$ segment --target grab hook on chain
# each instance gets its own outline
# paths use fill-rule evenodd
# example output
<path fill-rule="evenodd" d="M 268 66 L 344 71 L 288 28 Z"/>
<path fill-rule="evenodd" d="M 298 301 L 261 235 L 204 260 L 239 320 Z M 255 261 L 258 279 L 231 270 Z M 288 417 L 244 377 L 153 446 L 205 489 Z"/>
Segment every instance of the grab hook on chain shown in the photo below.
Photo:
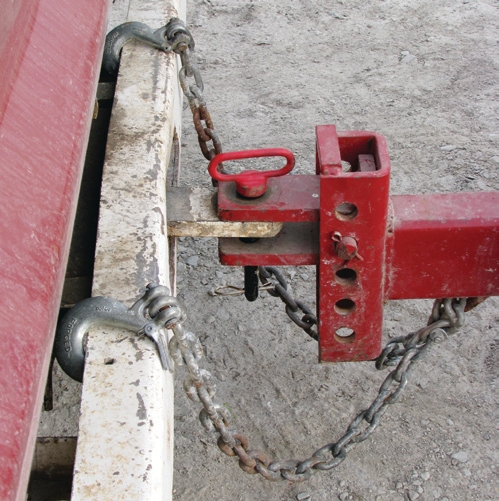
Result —
<path fill-rule="evenodd" d="M 164 330 L 177 320 L 181 312 L 172 302 L 170 291 L 167 287 L 151 283 L 147 287 L 143 296 L 139 299 L 128 309 L 120 301 L 107 297 L 93 297 L 85 299 L 77 304 L 67 312 L 60 322 L 56 332 L 54 350 L 56 358 L 64 372 L 77 381 L 81 382 L 83 378 L 85 358 L 85 339 L 88 332 L 92 327 L 114 327 L 126 329 L 148 336 L 156 345 L 163 369 L 172 372 L 173 368 L 173 363 L 168 353 L 166 336 Z"/>
<path fill-rule="evenodd" d="M 103 55 L 102 67 L 103 73 L 113 77 L 117 74 L 119 66 L 121 51 L 125 44 L 131 40 L 138 40 L 164 52 L 176 52 L 184 50 L 187 48 L 194 50 L 194 40 L 183 21 L 177 18 L 171 18 L 167 24 L 155 31 L 146 24 L 139 22 L 129 22 L 121 24 L 109 32 L 106 38 Z"/>

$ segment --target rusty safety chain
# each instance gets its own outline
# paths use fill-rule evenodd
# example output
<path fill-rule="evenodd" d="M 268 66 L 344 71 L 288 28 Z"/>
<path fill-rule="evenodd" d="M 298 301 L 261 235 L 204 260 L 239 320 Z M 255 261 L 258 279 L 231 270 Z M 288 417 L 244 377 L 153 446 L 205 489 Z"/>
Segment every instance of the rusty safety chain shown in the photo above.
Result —
<path fill-rule="evenodd" d="M 310 308 L 306 304 L 299 300 L 293 298 L 288 290 L 288 285 L 282 274 L 275 266 L 258 267 L 258 274 L 261 284 L 258 288 L 259 292 L 266 291 L 274 297 L 279 297 L 285 305 L 285 310 L 289 318 L 297 325 L 301 328 L 313 339 L 317 341 L 319 336 L 315 327 L 317 324 L 317 319 Z M 225 285 L 217 287 L 214 291 L 214 295 L 225 296 L 241 295 L 245 293 L 245 288 L 232 285 Z M 270 280 L 274 277 L 275 281 Z M 300 312 L 303 314 L 301 317 Z"/>
<path fill-rule="evenodd" d="M 191 52 L 194 48 L 195 44 L 192 36 L 189 31 L 181 20 L 174 18 L 167 24 L 166 36 L 171 45 L 174 52 L 180 56 L 182 66 L 179 72 L 179 79 L 182 90 L 188 101 L 193 117 L 194 126 L 197 133 L 200 148 L 205 158 L 210 161 L 216 155 L 223 152 L 220 140 L 214 129 L 213 122 L 210 114 L 203 94 L 204 86 L 201 74 L 196 64 L 192 61 Z M 188 79 L 193 79 L 190 83 Z M 210 141 L 213 143 L 209 146 Z"/>
<path fill-rule="evenodd" d="M 169 315 L 170 321 L 164 326 L 174 332 L 169 344 L 169 353 L 177 365 L 187 365 L 188 374 L 183 385 L 187 395 L 192 401 L 200 401 L 203 406 L 199 418 L 204 427 L 209 431 L 215 430 L 219 433 L 218 446 L 226 455 L 238 457 L 240 467 L 246 472 L 252 474 L 258 473 L 270 481 L 286 480 L 296 482 L 309 479 L 313 470 L 329 470 L 339 465 L 355 445 L 367 439 L 376 428 L 382 415 L 387 411 L 389 405 L 396 403 L 407 385 L 410 372 L 414 364 L 432 343 L 439 343 L 458 330 L 464 323 L 464 313 L 467 299 L 444 299 L 435 301 L 427 326 L 405 336 L 394 338 L 388 343 L 376 361 L 376 368 L 380 370 L 390 366 L 396 366 L 387 376 L 381 386 L 376 397 L 369 407 L 361 411 L 351 422 L 343 436 L 337 441 L 325 445 L 314 452 L 310 458 L 303 460 L 272 461 L 263 452 L 249 448 L 249 440 L 243 433 L 230 429 L 230 414 L 226 408 L 214 402 L 215 384 L 213 377 L 208 371 L 199 367 L 198 363 L 203 354 L 203 348 L 197 336 L 184 330 L 185 309 L 173 296 L 169 302 L 170 308 L 176 308 Z"/>
<path fill-rule="evenodd" d="M 288 290 L 288 284 L 278 269 L 270 266 L 259 267 L 258 271 L 259 277 L 263 287 L 261 287 L 274 297 L 279 297 L 285 304 L 285 310 L 288 316 L 292 321 L 306 332 L 313 340 L 318 340 L 318 333 L 315 327 L 317 324 L 317 318 L 306 304 L 299 300 L 293 298 Z M 271 283 L 269 279 L 274 276 L 276 281 L 270 289 L 269 286 Z M 300 318 L 300 312 L 304 314 Z"/>

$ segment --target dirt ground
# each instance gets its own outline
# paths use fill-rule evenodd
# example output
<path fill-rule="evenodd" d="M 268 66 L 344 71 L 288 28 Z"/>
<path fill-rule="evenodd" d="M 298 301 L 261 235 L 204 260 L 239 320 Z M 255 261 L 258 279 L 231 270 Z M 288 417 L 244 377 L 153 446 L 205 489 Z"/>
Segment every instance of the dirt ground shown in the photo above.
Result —
<path fill-rule="evenodd" d="M 357 0 L 341 1 L 201 0 L 188 3 L 188 24 L 196 41 L 196 57 L 204 79 L 206 99 L 225 151 L 266 147 L 287 147 L 296 154 L 298 173 L 314 173 L 316 124 L 335 124 L 339 130 L 374 130 L 386 137 L 392 162 L 391 192 L 395 194 L 498 190 L 499 141 L 497 93 L 499 2 L 491 0 Z M 433 349 L 414 372 L 405 396 L 384 417 L 377 431 L 338 467 L 330 472 L 316 472 L 307 484 L 273 483 L 240 471 L 236 460 L 219 453 L 215 437 L 204 431 L 197 418 L 200 404 L 193 404 L 182 391 L 183 367 L 177 370 L 174 500 L 270 500 L 482 500 L 499 498 L 497 482 L 497 342 L 499 331 L 498 299 L 491 299 L 467 315 L 466 325 L 459 334 Z M 280 301 L 265 294 L 252 304 L 242 298 L 212 296 L 214 288 L 223 284 L 242 285 L 242 270 L 219 266 L 215 239 L 185 239 L 179 242 L 178 294 L 188 307 L 188 327 L 199 335 L 208 354 L 203 364 L 218 380 L 216 399 L 230 410 L 236 426 L 250 437 L 250 444 L 278 460 L 309 457 L 317 448 L 340 437 L 351 419 L 373 399 L 387 372 L 377 372 L 372 363 L 317 364 L 317 345 L 287 319 Z M 432 301 L 389 302 L 385 308 L 385 338 L 406 333 L 425 324 Z M 181 184 L 209 186 L 188 108 L 183 119 Z M 315 307 L 315 272 L 314 268 L 284 269 L 294 294 Z"/>
<path fill-rule="evenodd" d="M 287 147 L 295 153 L 298 173 L 315 173 L 315 125 L 335 124 L 339 130 L 373 130 L 386 137 L 392 163 L 391 192 L 395 194 L 498 190 L 499 186 L 498 67 L 498 0 L 189 0 L 188 25 L 196 41 L 195 57 L 203 76 L 208 106 L 225 151 L 270 147 Z M 188 399 L 182 389 L 185 368 L 176 369 L 174 499 L 185 501 L 219 500 L 224 501 L 437 500 L 458 501 L 499 499 L 497 476 L 497 391 L 499 320 L 499 300 L 493 297 L 468 314 L 461 333 L 432 349 L 413 372 L 411 382 L 399 403 L 386 413 L 374 435 L 350 452 L 342 464 L 329 472 L 316 472 L 308 483 L 271 482 L 242 472 L 235 459 L 223 455 L 216 446 L 216 436 L 204 431 L 197 417 L 200 407 Z M 222 297 L 212 294 L 218 285 L 242 285 L 242 270 L 219 266 L 216 240 L 183 238 L 178 242 L 178 294 L 188 309 L 187 327 L 200 336 L 207 353 L 202 365 L 217 378 L 217 400 L 231 412 L 235 427 L 249 436 L 251 447 L 264 450 L 273 460 L 304 459 L 326 443 L 337 441 L 353 417 L 372 402 L 387 372 L 376 371 L 373 363 L 317 364 L 317 344 L 288 320 L 281 302 L 265 294 L 253 304 L 238 296 Z M 405 334 L 425 324 L 433 302 L 428 300 L 389 302 L 385 307 L 384 338 Z M 190 112 L 186 107 L 183 120 L 181 185 L 210 186 L 205 162 L 199 150 Z M 78 384 L 56 377 L 54 392 L 65 395 L 67 408 L 58 410 L 59 436 L 76 434 L 79 393 Z M 315 268 L 283 268 L 294 295 L 315 308 Z M 39 435 L 54 429 L 53 414 L 43 413 Z"/>

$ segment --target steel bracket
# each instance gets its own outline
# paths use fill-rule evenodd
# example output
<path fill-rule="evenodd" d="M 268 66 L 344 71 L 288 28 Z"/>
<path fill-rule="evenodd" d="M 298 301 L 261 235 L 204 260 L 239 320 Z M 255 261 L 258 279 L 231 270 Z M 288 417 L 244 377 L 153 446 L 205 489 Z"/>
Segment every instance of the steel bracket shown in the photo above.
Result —
<path fill-rule="evenodd" d="M 218 215 L 224 221 L 283 221 L 283 229 L 274 237 L 245 243 L 235 239 L 221 238 L 219 250 L 222 264 L 236 266 L 295 265 L 317 265 L 317 303 L 319 330 L 319 357 L 321 361 L 349 361 L 375 359 L 381 350 L 384 301 L 395 299 L 490 296 L 499 294 L 499 192 L 389 196 L 390 162 L 385 139 L 377 133 L 357 131 L 337 132 L 333 125 L 317 126 L 316 175 L 292 175 L 269 179 L 267 191 L 260 198 L 248 199 L 238 195 L 233 182 L 219 182 Z"/>

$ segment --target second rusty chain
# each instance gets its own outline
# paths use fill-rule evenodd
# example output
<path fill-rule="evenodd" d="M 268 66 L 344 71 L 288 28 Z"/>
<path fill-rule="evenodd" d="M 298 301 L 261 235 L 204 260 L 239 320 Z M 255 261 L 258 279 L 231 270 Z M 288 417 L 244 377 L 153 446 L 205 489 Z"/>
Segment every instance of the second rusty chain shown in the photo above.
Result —
<path fill-rule="evenodd" d="M 317 318 L 309 307 L 301 301 L 292 297 L 288 290 L 288 285 L 282 274 L 277 268 L 270 266 L 262 266 L 258 268 L 258 273 L 263 289 L 273 296 L 278 297 L 285 303 L 285 310 L 288 316 L 296 325 L 302 329 L 313 339 L 317 341 L 319 338 L 316 327 L 317 323 Z M 270 280 L 272 276 L 277 280 L 273 284 Z M 300 312 L 304 314 L 300 318 Z"/>
<path fill-rule="evenodd" d="M 351 449 L 368 438 L 378 426 L 380 418 L 387 410 L 389 406 L 397 402 L 407 385 L 409 375 L 415 361 L 425 353 L 430 344 L 442 342 L 450 335 L 455 333 L 463 324 L 466 299 L 444 299 L 435 301 L 427 326 L 408 335 L 395 338 L 390 341 L 376 361 L 376 368 L 380 370 L 390 366 L 396 366 L 385 379 L 371 405 L 356 415 L 341 438 L 318 449 L 306 460 L 291 459 L 286 461 L 272 461 L 265 453 L 249 447 L 249 439 L 241 432 L 231 429 L 230 415 L 225 407 L 213 401 L 216 388 L 212 375 L 206 370 L 199 367 L 198 363 L 203 354 L 203 349 L 196 335 L 185 330 L 183 326 L 185 311 L 175 298 L 170 297 L 170 306 L 178 309 L 178 317 L 170 316 L 170 322 L 164 326 L 173 331 L 173 336 L 169 344 L 169 351 L 176 364 L 187 366 L 188 375 L 184 381 L 184 388 L 190 400 L 202 402 L 203 407 L 199 417 L 206 430 L 215 430 L 219 433 L 218 445 L 223 453 L 238 458 L 240 467 L 246 472 L 252 474 L 258 473 L 265 478 L 272 481 L 286 480 L 296 482 L 308 480 L 314 470 L 329 470 L 339 465 L 344 460 Z"/>
<path fill-rule="evenodd" d="M 191 52 L 194 48 L 194 41 L 192 36 L 189 31 L 181 20 L 174 18 L 167 24 L 166 36 L 171 44 L 173 51 L 180 56 L 182 66 L 179 72 L 179 79 L 181 88 L 189 103 L 193 118 L 194 126 L 197 133 L 200 148 L 205 158 L 209 161 L 223 151 L 220 140 L 214 129 L 214 125 L 203 94 L 204 86 L 201 74 L 197 66 L 191 59 Z M 219 166 L 222 173 L 224 168 Z M 192 79 L 191 83 L 188 79 Z M 211 146 L 208 144 L 212 142 Z"/>

